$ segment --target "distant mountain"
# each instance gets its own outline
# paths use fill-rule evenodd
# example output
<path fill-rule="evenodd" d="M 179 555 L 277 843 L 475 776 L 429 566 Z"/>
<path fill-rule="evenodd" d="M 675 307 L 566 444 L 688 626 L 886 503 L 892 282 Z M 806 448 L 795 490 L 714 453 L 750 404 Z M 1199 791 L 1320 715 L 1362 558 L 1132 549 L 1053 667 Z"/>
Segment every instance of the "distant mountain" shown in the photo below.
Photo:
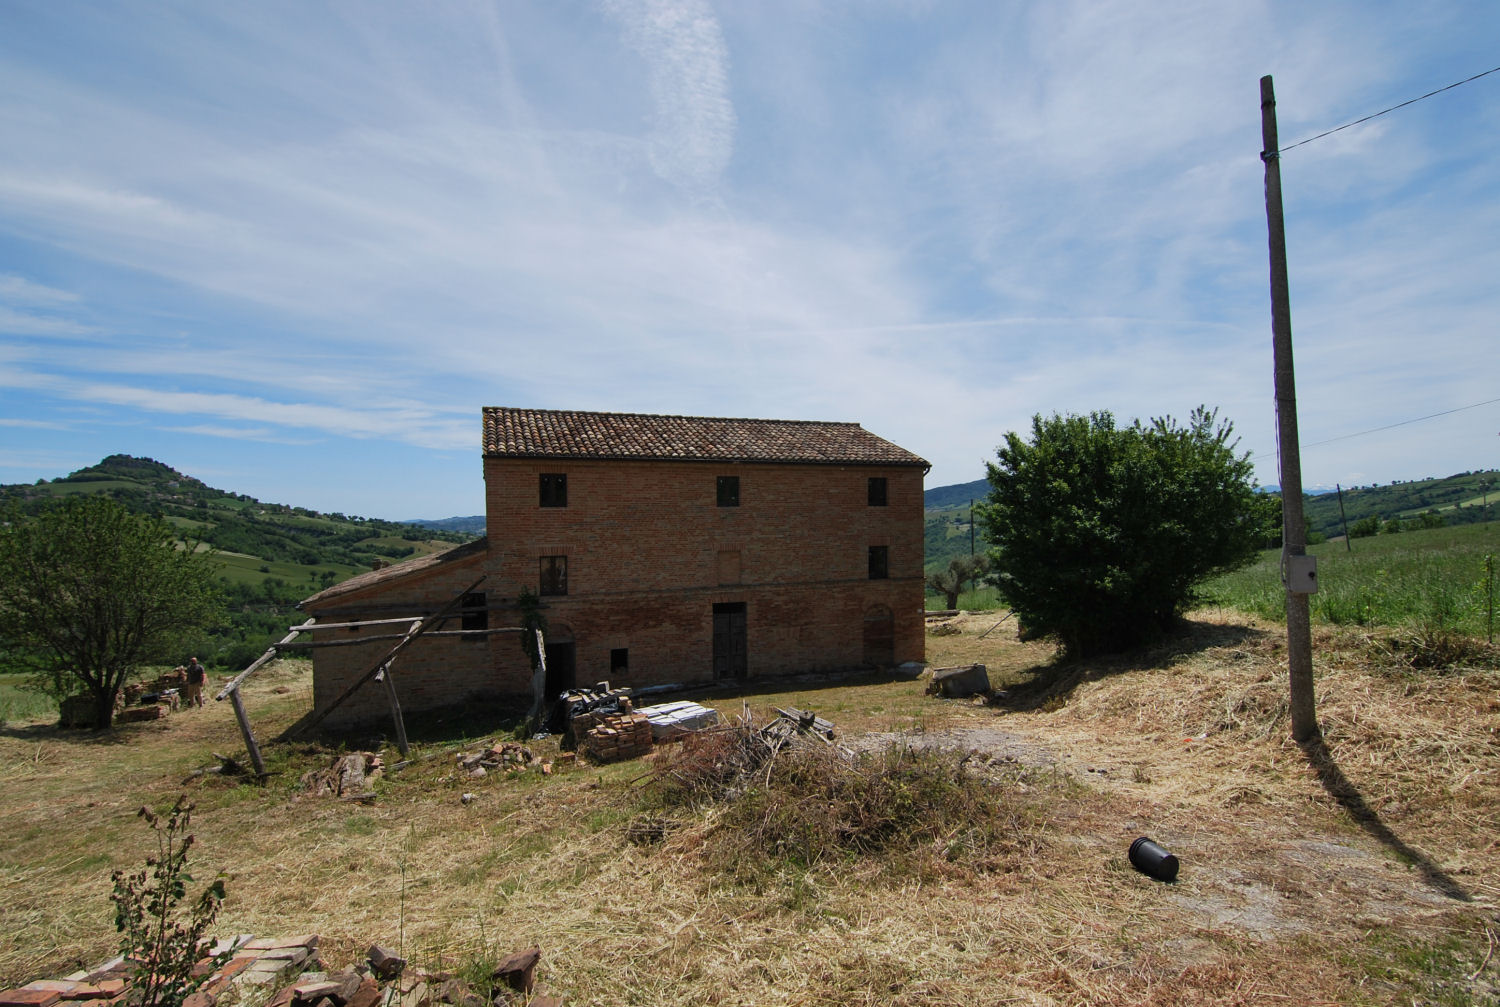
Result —
<path fill-rule="evenodd" d="M 987 479 L 980 479 L 969 483 L 956 484 L 929 489 L 924 492 L 924 508 L 928 510 L 967 507 L 971 499 L 977 502 L 986 498 L 990 489 Z"/>
<path fill-rule="evenodd" d="M 486 522 L 485 514 L 465 517 L 451 517 L 443 519 L 414 519 L 405 523 L 422 527 L 477 536 L 485 534 Z"/>

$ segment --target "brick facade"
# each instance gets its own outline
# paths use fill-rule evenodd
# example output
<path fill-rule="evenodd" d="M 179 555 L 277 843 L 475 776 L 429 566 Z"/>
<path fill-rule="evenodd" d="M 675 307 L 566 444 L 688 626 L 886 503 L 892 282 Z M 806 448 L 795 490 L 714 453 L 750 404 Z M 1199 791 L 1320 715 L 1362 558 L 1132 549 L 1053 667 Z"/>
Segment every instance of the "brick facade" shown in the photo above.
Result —
<path fill-rule="evenodd" d="M 718 675 L 761 676 L 891 665 L 924 659 L 922 463 L 844 464 L 753 461 L 509 457 L 490 453 L 485 458 L 487 544 L 448 562 L 417 561 L 338 585 L 302 603 L 305 610 L 325 622 L 436 611 L 484 572 L 489 626 L 515 625 L 514 601 L 523 589 L 542 590 L 549 631 L 550 690 L 604 680 L 631 686 L 710 682 Z M 404 709 L 430 707 L 474 697 L 514 698 L 530 692 L 530 670 L 515 634 L 499 633 L 482 642 L 452 637 L 420 641 L 399 658 L 394 671 Z M 315 654 L 315 703 L 321 710 L 395 641 L 317 650 Z M 384 689 L 370 683 L 329 719 L 334 724 L 389 715 Z M 357 639 L 351 630 L 330 630 L 318 639 Z M 363 634 L 400 632 L 403 627 L 370 627 Z"/>

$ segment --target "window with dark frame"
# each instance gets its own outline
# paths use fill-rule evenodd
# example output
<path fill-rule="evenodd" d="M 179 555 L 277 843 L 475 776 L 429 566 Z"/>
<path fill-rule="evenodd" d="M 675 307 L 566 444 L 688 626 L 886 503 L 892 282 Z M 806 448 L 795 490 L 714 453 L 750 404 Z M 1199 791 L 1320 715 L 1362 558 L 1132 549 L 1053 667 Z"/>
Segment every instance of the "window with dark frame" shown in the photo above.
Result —
<path fill-rule="evenodd" d="M 628 648 L 617 648 L 610 651 L 610 665 L 612 678 L 628 675 L 629 667 Z"/>
<path fill-rule="evenodd" d="M 888 568 L 888 546 L 870 546 L 868 552 L 868 575 L 870 580 L 883 579 L 888 579 L 889 575 Z"/>
<path fill-rule="evenodd" d="M 867 490 L 868 498 L 868 506 L 875 507 L 887 507 L 887 477 L 869 477 Z"/>
<path fill-rule="evenodd" d="M 461 618 L 460 629 L 469 632 L 488 630 L 488 612 L 485 592 L 472 592 L 464 595 L 460 603 Z M 484 641 L 484 636 L 477 635 L 462 638 L 469 641 Z"/>
<path fill-rule="evenodd" d="M 567 508 L 567 474 L 551 473 L 542 473 L 539 477 L 539 506 L 545 508 Z"/>
<path fill-rule="evenodd" d="M 717 476 L 717 507 L 738 507 L 740 503 L 740 481 L 738 476 Z"/>
<path fill-rule="evenodd" d="M 539 596 L 566 596 L 568 592 L 567 556 L 544 556 L 539 558 Z"/>

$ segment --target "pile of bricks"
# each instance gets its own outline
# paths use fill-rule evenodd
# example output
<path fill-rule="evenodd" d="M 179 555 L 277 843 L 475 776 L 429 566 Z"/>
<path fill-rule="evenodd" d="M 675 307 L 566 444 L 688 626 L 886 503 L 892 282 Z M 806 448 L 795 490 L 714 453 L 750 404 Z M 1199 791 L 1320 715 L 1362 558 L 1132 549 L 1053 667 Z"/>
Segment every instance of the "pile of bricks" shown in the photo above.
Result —
<path fill-rule="evenodd" d="M 209 976 L 208 980 L 184 1002 L 184 1007 L 212 1007 L 233 984 L 242 992 L 247 987 L 271 985 L 316 964 L 317 935 L 306 935 L 285 939 L 255 939 L 249 934 L 218 941 L 195 969 L 195 977 Z M 128 1003 L 131 966 L 123 957 L 117 957 L 91 970 L 76 972 L 59 980 L 40 980 L 0 993 L 0 1007 L 124 1007 Z"/>
<path fill-rule="evenodd" d="M 381 946 L 371 946 L 367 960 L 356 969 L 343 972 L 323 972 L 317 956 L 318 935 L 307 935 L 285 939 L 257 939 L 242 935 L 217 943 L 195 971 L 195 977 L 210 976 L 204 985 L 185 999 L 182 1007 L 215 1007 L 219 1003 L 263 1002 L 265 1007 L 516 1007 L 564 1007 L 561 997 L 540 994 L 535 988 L 534 973 L 542 952 L 536 946 L 514 954 L 500 962 L 489 977 L 493 987 L 488 1002 L 467 983 L 449 973 L 432 973 L 406 968 L 407 962 Z M 130 964 L 118 957 L 93 970 L 75 973 L 61 980 L 40 980 L 0 993 L 0 1007 L 127 1007 L 130 996 Z M 276 990 L 267 997 L 260 989 Z"/>
<path fill-rule="evenodd" d="M 622 712 L 615 714 L 606 714 L 582 736 L 579 747 L 582 755 L 594 762 L 606 762 L 637 758 L 650 752 L 653 744 L 653 734 L 649 718 L 641 712 Z M 575 720 L 574 732 L 577 737 L 578 728 Z"/>
<path fill-rule="evenodd" d="M 478 753 L 460 753 L 457 757 L 460 770 L 471 778 L 481 778 L 494 770 L 523 771 L 531 767 L 539 767 L 544 774 L 550 775 L 552 770 L 551 763 L 533 754 L 530 749 L 514 741 L 494 744 Z"/>

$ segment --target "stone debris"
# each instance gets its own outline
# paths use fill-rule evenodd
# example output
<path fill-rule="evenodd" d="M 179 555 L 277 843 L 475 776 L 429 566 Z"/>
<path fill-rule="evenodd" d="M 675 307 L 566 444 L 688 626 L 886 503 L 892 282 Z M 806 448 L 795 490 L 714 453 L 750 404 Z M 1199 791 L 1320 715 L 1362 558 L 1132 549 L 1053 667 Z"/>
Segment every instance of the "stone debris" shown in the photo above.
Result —
<path fill-rule="evenodd" d="M 542 953 L 536 945 L 500 960 L 490 977 L 494 990 L 476 989 L 450 973 L 430 973 L 414 968 L 384 945 L 371 945 L 365 962 L 346 972 L 324 972 L 317 953 L 320 937 L 312 934 L 280 939 L 243 935 L 218 941 L 194 970 L 196 977 L 208 976 L 207 982 L 184 1000 L 183 1007 L 214 1007 L 249 1002 L 262 1003 L 264 1007 L 480 1007 L 563 1007 L 562 997 L 535 992 L 535 972 Z M 92 970 L 77 972 L 62 980 L 40 980 L 0 992 L 0 1007 L 128 1007 L 130 1000 L 131 963 L 118 956 Z"/>
<path fill-rule="evenodd" d="M 300 782 L 305 793 L 314 797 L 335 797 L 347 800 L 367 801 L 374 798 L 373 782 L 384 772 L 384 764 L 379 755 L 371 752 L 357 752 L 335 758 L 331 766 L 325 769 L 309 771 L 302 776 Z"/>
<path fill-rule="evenodd" d="M 544 761 L 535 756 L 529 748 L 514 741 L 494 744 L 479 752 L 461 753 L 456 757 L 461 770 L 476 778 L 482 778 L 490 770 L 502 769 L 507 770 L 525 770 L 533 766 L 538 766 Z"/>

